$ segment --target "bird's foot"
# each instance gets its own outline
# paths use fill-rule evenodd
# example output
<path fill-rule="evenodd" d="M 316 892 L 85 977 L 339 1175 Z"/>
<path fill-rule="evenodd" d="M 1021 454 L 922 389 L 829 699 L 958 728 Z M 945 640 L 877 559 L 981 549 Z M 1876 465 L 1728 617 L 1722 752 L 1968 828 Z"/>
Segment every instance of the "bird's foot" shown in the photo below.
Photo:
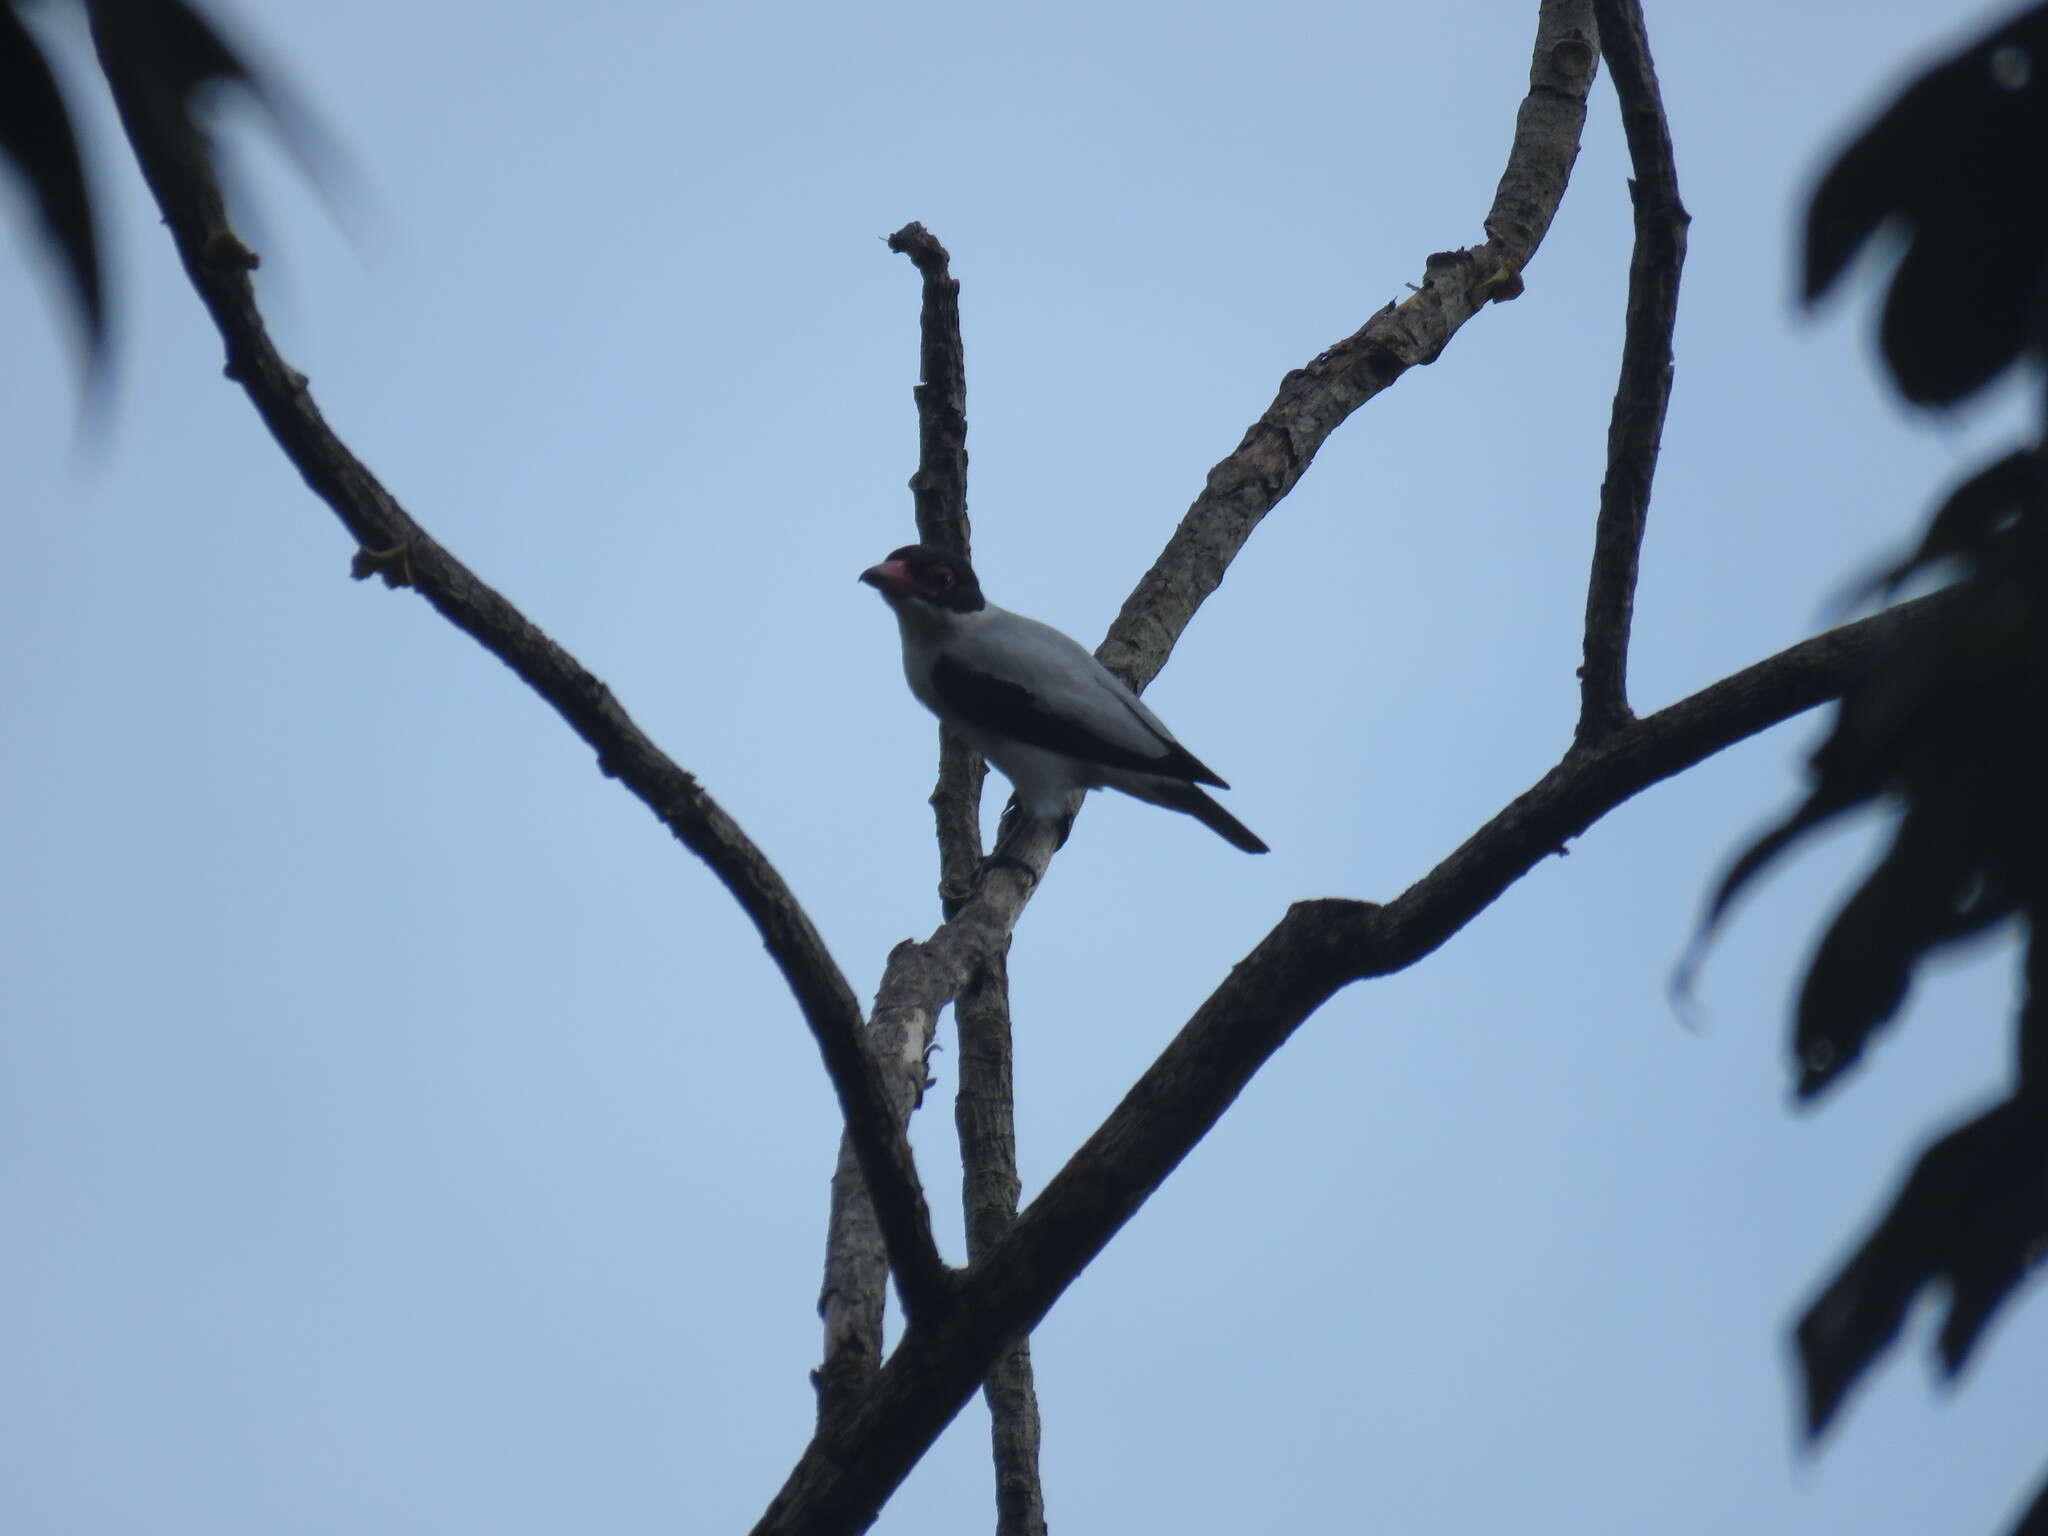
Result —
<path fill-rule="evenodd" d="M 997 842 L 976 870 L 975 879 L 977 890 L 984 885 L 988 876 L 998 868 L 1007 867 L 1022 873 L 1033 887 L 1041 876 L 1041 870 L 1012 851 L 1033 820 L 1024 813 L 1018 801 L 1012 798 L 999 819 Z"/>
<path fill-rule="evenodd" d="M 1032 863 L 1007 851 L 1003 843 L 999 841 L 997 848 L 984 858 L 976 872 L 976 885 L 977 891 L 984 885 L 989 875 L 999 868 L 1009 868 L 1023 875 L 1030 884 L 1035 886 L 1042 873 Z"/>
<path fill-rule="evenodd" d="M 358 581 L 380 575 L 388 587 L 415 587 L 410 543 L 403 541 L 384 549 L 373 549 L 366 545 L 358 549 L 351 562 L 351 578 Z"/>

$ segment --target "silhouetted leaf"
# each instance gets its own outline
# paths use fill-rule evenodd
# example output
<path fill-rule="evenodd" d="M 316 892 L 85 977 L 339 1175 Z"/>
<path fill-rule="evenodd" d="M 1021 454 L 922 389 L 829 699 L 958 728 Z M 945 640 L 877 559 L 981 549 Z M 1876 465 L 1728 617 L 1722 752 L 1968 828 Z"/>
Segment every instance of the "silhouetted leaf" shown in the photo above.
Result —
<path fill-rule="evenodd" d="M 2048 1536 L 2048 1477 L 2044 1477 L 2042 1486 L 2035 1500 L 2007 1536 Z"/>
<path fill-rule="evenodd" d="M 2003 529 L 2029 504 L 2043 500 L 2043 466 L 2039 449 L 2022 449 L 2001 458 L 1960 485 L 1935 512 L 1921 542 L 1912 555 L 1874 580 L 1869 591 L 1892 595 L 1905 581 L 1947 559 L 1988 552 L 1991 538 Z"/>
<path fill-rule="evenodd" d="M 1738 858 L 1723 877 L 1710 900 L 1695 943 L 1704 942 L 1720 924 L 1737 895 L 1780 854 L 1810 832 L 1866 801 L 1878 788 L 1854 789 L 1832 783 L 1824 783 L 1784 820 L 1761 835 Z"/>
<path fill-rule="evenodd" d="M 2020 1015 L 2016 1056 L 2019 1080 L 2025 1090 L 2037 1095 L 2048 1096 L 2048 941 L 2035 942 L 2030 938 L 2027 961 L 2027 994 Z"/>
<path fill-rule="evenodd" d="M 1895 1337 L 1920 1288 L 1940 1278 L 1951 1286 L 1951 1310 L 1941 1336 L 1942 1362 L 1951 1374 L 1964 1364 L 1987 1319 L 2041 1256 L 2048 1241 L 2048 1099 L 2023 1094 L 1941 1138 L 1924 1153 L 1876 1229 L 1803 1316 L 1796 1327 L 1796 1343 L 1805 1377 L 1808 1436 L 1823 1431 L 1856 1379 Z"/>
<path fill-rule="evenodd" d="M 1812 828 L 1846 808 L 1888 800 L 1900 808 L 1892 843 L 1827 929 L 1801 987 L 1793 1041 L 1802 1098 L 1835 1082 L 1903 1003 L 1918 965 L 1934 950 L 2018 914 L 2026 920 L 2028 995 L 2018 1022 L 2018 1085 L 2008 1101 L 1939 1138 L 1923 1152 L 1881 1220 L 1796 1324 L 1810 1436 L 1826 1429 L 1857 1379 L 1891 1345 L 1922 1288 L 1941 1281 L 1949 1298 L 1936 1349 L 1950 1376 L 1966 1366 L 1991 1320 L 2048 1252 L 2048 473 L 2037 445 L 1985 465 L 1944 499 L 1914 553 L 1878 580 L 1886 591 L 1935 566 L 1954 566 L 1958 598 L 1880 657 L 1845 690 L 1828 738 L 1814 755 L 1808 800 L 1739 858 L 1710 905 L 1710 926 L 1738 889 Z M 1916 81 L 1832 166 L 1808 209 L 1806 297 L 1824 292 L 1881 224 L 1905 225 L 1906 249 L 1890 284 L 1881 336 L 1888 365 L 1909 399 L 1944 403 L 1958 399 L 2025 354 L 2048 350 L 2048 8 L 2039 4 Z M 2048 1536 L 2048 1493 L 2019 1529 Z"/>
<path fill-rule="evenodd" d="M 275 80 L 255 69 L 188 0 L 84 0 L 102 59 L 110 53 L 139 66 L 138 75 L 173 105 L 185 130 L 196 135 L 200 128 L 192 114 L 197 95 L 207 86 L 228 85 L 244 92 L 261 107 L 311 180 L 320 185 L 338 169 L 339 155 L 315 121 Z"/>
<path fill-rule="evenodd" d="M 187 0 L 83 0 L 96 43 L 130 136 L 190 163 L 204 162 L 202 176 L 210 187 L 214 173 L 206 138 L 192 115 L 196 95 L 209 85 L 231 84 L 259 103 L 317 186 L 343 169 L 340 157 L 314 121 L 284 92 L 260 75 Z M 11 6 L 19 0 L 0 0 L 0 157 L 19 166 L 36 200 L 40 220 L 71 286 L 81 317 L 89 363 L 96 363 L 105 350 L 106 308 L 94 214 L 71 120 L 44 55 Z"/>
<path fill-rule="evenodd" d="M 1967 843 L 1952 838 L 1935 809 L 1922 805 L 1908 809 L 1889 852 L 1844 906 L 1822 940 L 1807 973 L 1797 1007 L 1794 1045 L 1800 1098 L 1809 1098 L 1826 1087 L 1859 1057 L 1870 1034 L 1890 1019 L 1905 997 L 1915 965 L 1927 951 L 1951 936 L 1969 886 L 1973 860 Z"/>
<path fill-rule="evenodd" d="M 90 360 L 100 357 L 105 343 L 105 310 L 100 258 L 91 204 L 73 126 L 54 77 L 35 40 L 11 9 L 0 5 L 0 152 L 20 169 L 34 196 L 40 221 L 73 291 Z"/>
<path fill-rule="evenodd" d="M 1856 252 L 1883 223 L 1895 220 L 1906 226 L 1907 245 L 1892 279 L 1881 326 L 1883 352 L 1901 392 L 1918 403 L 1950 404 L 1975 390 L 2048 334 L 2048 201 L 2041 196 L 2042 165 L 2048 164 L 2048 6 L 2038 4 L 1918 79 L 1832 164 L 1810 202 L 1805 241 L 1805 295 L 1810 302 L 1831 287 Z"/>
<path fill-rule="evenodd" d="M 238 80 L 259 89 L 237 55 L 206 20 L 183 0 L 84 0 L 94 28 L 119 38 L 126 45 L 149 49 L 157 78 L 166 89 L 187 99 L 198 86 L 211 80 Z"/>

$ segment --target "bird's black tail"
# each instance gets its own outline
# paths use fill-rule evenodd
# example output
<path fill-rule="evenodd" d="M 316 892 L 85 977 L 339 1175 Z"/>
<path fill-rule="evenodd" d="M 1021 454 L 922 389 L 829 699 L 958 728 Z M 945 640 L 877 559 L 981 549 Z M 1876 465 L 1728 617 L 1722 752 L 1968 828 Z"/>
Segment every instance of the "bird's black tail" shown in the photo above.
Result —
<path fill-rule="evenodd" d="M 1186 782 L 1153 780 L 1140 797 L 1193 816 L 1237 848 L 1248 853 L 1260 854 L 1270 851 L 1267 845 L 1200 788 Z"/>

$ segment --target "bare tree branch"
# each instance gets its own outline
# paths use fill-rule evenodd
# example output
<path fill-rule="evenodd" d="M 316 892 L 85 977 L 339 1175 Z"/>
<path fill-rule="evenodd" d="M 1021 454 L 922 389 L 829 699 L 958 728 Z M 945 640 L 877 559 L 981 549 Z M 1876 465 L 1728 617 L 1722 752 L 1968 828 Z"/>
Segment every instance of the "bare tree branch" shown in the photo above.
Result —
<path fill-rule="evenodd" d="M 914 391 L 919 423 L 919 463 L 910 480 L 919 541 L 971 555 L 971 523 L 967 511 L 966 384 L 957 281 L 949 272 L 949 252 L 921 223 L 912 222 L 888 237 L 889 250 L 909 257 L 922 277 L 920 325 L 920 381 Z M 940 894 L 947 917 L 971 894 L 974 874 L 983 856 L 979 815 L 986 765 L 948 728 L 941 725 L 940 772 L 932 797 L 941 861 Z"/>
<path fill-rule="evenodd" d="M 1602 50 L 1617 92 L 1634 175 L 1629 183 L 1635 230 L 1620 373 L 1610 419 L 1607 472 L 1602 485 L 1586 611 L 1579 719 L 1574 739 L 1589 746 L 1632 718 L 1626 695 L 1627 657 L 1642 540 L 1673 376 L 1672 341 L 1690 218 L 1680 201 L 1670 136 L 1638 0 L 1597 0 Z"/>
<path fill-rule="evenodd" d="M 920 223 L 913 221 L 887 238 L 888 250 L 908 256 L 923 280 L 920 326 L 920 382 L 914 391 L 919 423 L 919 463 L 909 482 L 914 496 L 914 515 L 921 542 L 971 553 L 971 526 L 968 516 L 964 354 L 959 315 L 959 282 L 950 275 L 948 250 Z"/>
<path fill-rule="evenodd" d="M 1562 197 L 1576 156 L 1597 54 L 1592 0 L 1542 0 L 1529 91 L 1519 110 L 1510 154 L 1485 224 L 1489 237 L 1483 245 L 1428 256 L 1423 285 L 1398 304 L 1388 304 L 1355 333 L 1283 379 L 1273 402 L 1229 457 L 1218 463 L 1155 564 L 1132 592 L 1096 655 L 1133 687 L 1141 689 L 1156 676 L 1184 629 L 1266 513 L 1298 482 L 1325 441 L 1355 411 L 1411 369 L 1434 362 L 1460 328 L 1490 300 L 1505 302 L 1522 292 L 1521 272 L 1532 260 Z"/>
<path fill-rule="evenodd" d="M 328 428 L 300 375 L 284 362 L 269 338 L 247 274 L 258 262 L 229 226 L 205 141 L 157 73 L 146 32 L 104 23 L 99 5 L 92 9 L 94 42 L 126 131 L 190 278 L 226 343 L 226 374 L 241 384 L 284 453 L 360 545 L 354 574 L 414 588 L 442 615 L 497 657 L 546 700 L 595 751 L 602 771 L 624 783 L 683 844 L 707 863 L 755 925 L 815 1037 L 876 1203 L 906 1306 L 912 1316 L 930 1316 L 948 1306 L 953 1284 L 936 1247 L 907 1139 L 891 1112 L 883 1080 L 860 1043 L 860 1006 L 810 921 L 773 866 L 697 781 L 654 746 L 598 679 L 426 533 Z"/>
<path fill-rule="evenodd" d="M 910 482 L 919 541 L 971 553 L 971 525 L 968 517 L 964 350 L 960 332 L 957 281 L 950 274 L 948 252 L 922 225 L 913 221 L 888 238 L 889 249 L 909 256 L 923 279 L 920 321 L 920 380 L 914 391 L 919 423 L 919 460 Z M 825 1271 L 818 1310 L 825 1324 L 823 1360 L 815 1376 L 821 1418 L 839 1410 L 880 1368 L 887 1272 L 884 1244 L 850 1144 L 843 1139 L 832 1183 Z M 931 796 L 940 856 L 939 888 L 943 915 L 949 915 L 968 894 L 982 856 L 979 810 L 986 765 L 948 727 L 940 726 L 939 777 Z M 879 1006 L 866 1032 L 870 1053 L 881 1064 L 893 1108 L 903 1125 L 923 1098 L 931 1037 L 898 1014 Z"/>
<path fill-rule="evenodd" d="M 1544 858 L 1636 794 L 1773 725 L 1835 697 L 1878 650 L 1941 620 L 1953 591 L 1931 596 L 1798 644 L 1567 756 L 1401 896 L 1386 904 L 1334 899 L 1298 902 L 1217 989 L 990 1255 L 969 1267 L 956 1305 L 933 1327 L 912 1326 L 859 1404 L 815 1439 L 755 1529 L 756 1536 L 844 1536 L 866 1529 L 889 1494 L 959 1409 L 1010 1338 L 1032 1327 L 1218 1119 L 1263 1063 L 1332 995 L 1354 981 L 1401 971 L 1436 950 Z"/>
<path fill-rule="evenodd" d="M 963 1202 L 970 1264 L 995 1245 L 1014 1221 L 1020 1189 L 1015 1148 L 1012 1055 L 1006 944 L 990 963 L 977 971 L 956 1002 L 959 1043 L 956 1119 L 963 1163 Z M 971 553 L 971 527 L 966 510 L 965 380 L 957 281 L 950 276 L 948 252 L 921 224 L 913 222 L 890 237 L 889 248 L 909 256 L 924 279 L 921 319 L 921 382 L 916 392 L 920 426 L 920 464 L 911 481 L 920 541 Z M 1040 1420 L 1027 1338 L 1020 1335 L 998 1357 L 985 1382 L 996 1478 L 998 1536 L 1043 1536 L 1046 1528 L 1039 1466 Z M 971 895 L 982 852 L 979 813 L 987 764 L 942 724 L 939 778 L 932 795 L 940 851 L 942 915 L 951 919 Z"/>
<path fill-rule="evenodd" d="M 1509 157 L 1485 223 L 1487 243 L 1428 257 L 1423 285 L 1398 305 L 1390 303 L 1353 335 L 1283 379 L 1275 400 L 1232 454 L 1217 465 L 1156 564 L 1127 600 L 1097 656 L 1141 690 L 1156 675 L 1195 612 L 1264 515 L 1296 484 L 1321 445 L 1349 415 L 1412 367 L 1435 361 L 1457 330 L 1489 300 L 1504 301 L 1522 292 L 1521 274 L 1546 232 L 1569 178 L 1597 58 L 1592 0 L 1543 0 L 1532 58 L 1530 90 L 1519 110 Z M 1056 835 L 1043 825 L 1028 822 L 1008 849 L 1012 859 L 980 871 L 974 895 L 923 945 L 900 945 L 893 951 L 875 1002 L 875 1020 L 900 1021 L 900 1037 L 887 1059 L 920 1064 L 943 1006 L 1000 952 L 1056 848 Z"/>
<path fill-rule="evenodd" d="M 887 1250 L 850 1136 L 842 1134 L 831 1184 L 824 1274 L 818 1304 L 824 1337 L 821 1364 L 812 1374 L 820 1426 L 842 1412 L 866 1390 L 881 1365 L 886 1291 L 889 1269 Z"/>
<path fill-rule="evenodd" d="M 1140 688 L 1150 680 L 1253 530 L 1347 416 L 1410 367 L 1430 362 L 1481 305 L 1515 297 L 1569 176 L 1594 58 L 1592 12 L 1603 22 L 1636 168 L 1637 250 L 1588 608 L 1585 687 L 1575 747 L 1561 762 L 1392 903 L 1325 899 L 1297 903 L 1224 981 L 1038 1199 L 1018 1218 L 1004 969 L 1009 933 L 1054 852 L 1050 827 L 1019 839 L 1020 867 L 982 871 L 972 890 L 942 871 L 948 921 L 930 941 L 893 951 L 866 1049 L 858 1004 L 792 893 L 728 815 L 636 727 L 605 686 L 431 538 L 327 429 L 305 386 L 270 344 L 247 274 L 258 262 L 228 226 L 202 139 L 156 87 L 135 42 L 102 35 L 95 6 L 95 39 L 130 138 L 191 277 L 224 337 L 228 365 L 289 457 L 360 544 L 354 574 L 413 588 L 539 692 L 682 843 L 711 866 L 755 924 L 816 1037 L 849 1127 L 835 1190 L 874 1191 L 880 1234 L 865 1285 L 879 1299 L 887 1264 L 899 1274 L 908 1326 L 898 1351 L 879 1372 L 879 1300 L 872 1343 L 757 1530 L 859 1531 L 982 1379 L 998 1417 L 1003 1532 L 1044 1531 L 1035 1473 L 1037 1424 L 1024 1341 L 1032 1327 L 1221 1116 L 1256 1071 L 1331 996 L 1354 981 L 1399 971 L 1435 951 L 1552 851 L 1645 788 L 1836 694 L 1876 649 L 1933 622 L 1958 595 L 1943 593 L 1800 644 L 1639 722 L 1627 709 L 1626 652 L 1638 554 L 1670 379 L 1670 321 L 1687 227 L 1636 0 L 1544 0 L 1531 87 L 1483 245 L 1429 257 L 1423 288 L 1285 380 L 1273 404 L 1222 464 L 1114 625 L 1099 654 Z M 924 536 L 966 549 L 964 380 L 959 371 L 957 296 L 942 248 L 915 224 L 896 236 L 926 277 L 926 368 L 918 399 L 925 446 L 914 484 Z M 940 1259 L 902 1125 L 921 1092 L 932 1018 L 953 997 L 960 1001 L 970 1269 L 957 1277 Z M 979 856 L 978 788 L 943 773 L 933 797 L 953 876 Z M 949 323 L 952 372 L 942 386 L 929 346 Z M 956 539 L 925 531 L 956 518 Z"/>
<path fill-rule="evenodd" d="M 986 762 L 948 724 L 940 722 L 938 776 L 928 801 L 933 810 L 940 858 L 939 890 L 942 918 L 952 917 L 973 894 L 976 874 L 983 858 L 980 811 L 987 770 Z"/>
<path fill-rule="evenodd" d="M 956 1100 L 956 1122 L 963 1155 L 963 1201 L 970 1266 L 994 1252 L 1014 1224 L 1021 1187 L 1016 1161 L 1011 1027 L 1005 953 L 973 978 L 955 1003 L 960 1082 Z M 1046 1524 L 1039 1460 L 1040 1418 L 1027 1336 L 1019 1334 L 997 1355 L 983 1386 L 989 1410 L 997 1492 L 997 1536 L 1045 1536 Z"/>
<path fill-rule="evenodd" d="M 1592 0 L 1542 0 L 1532 59 L 1530 89 L 1518 112 L 1513 144 L 1486 223 L 1486 244 L 1427 258 L 1423 287 L 1374 315 L 1361 330 L 1282 379 L 1276 398 L 1232 454 L 1216 465 L 1160 557 L 1129 597 L 1096 655 L 1139 690 L 1157 675 L 1186 626 L 1265 514 L 1298 480 L 1321 445 L 1348 416 L 1410 368 L 1436 360 L 1456 331 L 1489 300 L 1506 300 L 1521 292 L 1521 274 L 1549 226 L 1569 178 L 1597 57 Z M 1051 830 L 1029 822 L 1007 850 L 1012 859 L 982 870 L 974 897 L 920 946 L 897 946 L 878 991 L 877 1007 L 904 1011 L 928 1037 L 940 1010 L 1003 946 L 1057 846 Z"/>
<path fill-rule="evenodd" d="M 1230 456 L 1217 465 L 1161 557 L 1125 604 L 1098 655 L 1140 689 L 1157 674 L 1186 625 L 1263 516 L 1298 480 L 1323 442 L 1355 410 L 1413 366 L 1433 361 L 1460 327 L 1489 300 L 1506 300 L 1522 292 L 1521 274 L 1550 225 L 1575 159 L 1597 53 L 1591 0 L 1543 0 L 1532 60 L 1530 90 L 1519 111 L 1510 155 L 1485 224 L 1489 237 L 1484 245 L 1429 257 L 1423 286 L 1399 305 L 1389 304 L 1356 334 L 1283 379 L 1277 398 Z M 1041 823 L 1026 823 L 1008 847 L 1009 860 L 981 869 L 974 892 L 926 943 L 896 946 L 878 991 L 872 1028 L 888 1027 L 876 1054 L 922 1083 L 923 1062 L 940 1010 L 977 977 L 1000 965 L 1011 932 L 1056 849 L 1056 832 Z M 949 364 L 927 330 L 919 405 L 924 449 L 946 451 L 943 421 L 933 419 L 946 403 L 925 394 Z M 944 249 L 914 224 L 891 239 L 918 260 L 927 282 L 927 318 L 931 313 L 933 278 L 944 275 Z M 919 492 L 920 528 L 927 513 L 926 493 L 947 484 L 944 467 L 929 473 L 923 460 L 912 487 Z M 822 1424 L 805 1463 L 850 1430 L 846 1420 Z M 848 1354 L 879 1347 L 879 1318 L 850 1345 Z M 914 1327 L 897 1353 L 913 1350 L 919 1330 Z M 838 1373 L 851 1389 L 854 1372 Z"/>
<path fill-rule="evenodd" d="M 956 281 L 950 276 L 948 252 L 921 224 L 911 223 L 889 238 L 890 250 L 909 255 L 923 278 L 919 385 L 915 391 L 920 431 L 920 464 L 911 479 L 919 541 L 971 553 L 971 529 L 966 511 L 965 378 Z M 957 1011 L 961 1043 L 957 1108 L 970 1258 L 994 1245 L 1014 1218 L 1017 1198 L 1007 977 L 1002 954 L 970 983 Z M 843 1410 L 879 1366 L 885 1272 L 881 1243 L 852 1158 L 843 1145 L 835 1177 L 822 1311 L 827 1321 L 825 1361 L 818 1374 L 821 1419 Z M 1044 1522 L 1038 1465 L 1039 1420 L 1026 1339 L 1019 1337 L 997 1361 L 985 1386 L 991 1411 L 1000 1536 L 1043 1536 Z M 945 916 L 952 916 L 970 893 L 981 856 L 979 813 L 985 763 L 942 725 L 939 779 L 932 796 L 941 861 L 940 893 Z M 930 1037 L 910 1031 L 889 1009 L 877 1007 L 876 1057 L 898 1068 L 892 1090 L 908 1113 L 922 1093 Z"/>
<path fill-rule="evenodd" d="M 860 1049 L 858 1007 L 807 921 L 767 862 L 694 782 L 647 741 L 599 683 L 436 544 L 325 428 L 303 385 L 268 343 L 246 275 L 255 260 L 226 225 L 202 146 L 189 131 L 151 119 L 147 72 L 101 38 L 102 56 L 134 144 L 192 277 L 227 342 L 229 365 L 288 454 L 363 546 L 356 573 L 414 587 L 540 691 L 686 844 L 712 865 L 756 923 L 802 1004 L 840 1094 L 865 1180 L 875 1191 L 910 1323 L 903 1345 L 866 1393 L 824 1423 L 775 1510 L 812 1529 L 806 1508 L 833 1529 L 862 1526 L 1006 1345 L 1029 1327 L 1230 1100 L 1255 1067 L 1339 982 L 1289 964 L 1291 950 L 1306 943 L 1314 956 L 1331 947 L 1314 915 L 1381 912 L 1352 902 L 1298 907 L 1182 1034 L 1197 1065 L 1240 1011 L 1292 1016 L 1277 1033 L 1236 1071 L 1191 1076 L 1164 1057 L 1080 1157 L 971 1276 L 979 1305 L 948 1307 L 949 1278 L 938 1258 L 883 1072 Z M 1162 591 L 1152 602 L 1135 593 L 1105 646 L 1135 682 L 1147 682 L 1258 520 L 1293 484 L 1336 424 L 1410 366 L 1430 361 L 1484 301 L 1513 296 L 1568 174 L 1592 64 L 1590 14 L 1582 0 L 1547 0 L 1531 84 L 1485 246 L 1431 258 L 1423 289 L 1284 382 L 1273 407 L 1217 471 L 1149 580 Z M 876 1019 L 907 1016 L 925 1038 L 936 1006 L 995 958 L 1051 854 L 1052 829 L 1039 827 L 1018 842 L 1023 869 L 987 872 L 974 899 L 946 925 L 957 953 L 901 945 L 889 968 L 906 1001 L 882 992 Z M 1159 1096 L 1164 1071 L 1173 1135 L 1124 1147 L 1126 1111 Z M 1113 1156 L 1090 1171 L 1106 1136 Z"/>

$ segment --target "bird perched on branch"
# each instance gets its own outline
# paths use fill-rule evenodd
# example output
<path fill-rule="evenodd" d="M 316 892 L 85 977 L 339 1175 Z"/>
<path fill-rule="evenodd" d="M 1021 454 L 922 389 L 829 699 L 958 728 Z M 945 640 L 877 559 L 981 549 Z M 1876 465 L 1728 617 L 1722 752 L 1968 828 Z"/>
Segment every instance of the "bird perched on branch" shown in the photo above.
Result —
<path fill-rule="evenodd" d="M 901 547 L 859 577 L 887 600 L 900 625 L 905 673 L 912 693 L 1011 780 L 1024 813 L 1039 821 L 1056 821 L 1075 791 L 1106 787 L 1192 816 L 1244 852 L 1265 853 L 1268 847 L 1197 786 L 1227 784 L 1185 749 L 1138 697 L 1079 644 L 1051 627 L 988 603 L 966 557 L 926 544 Z"/>

